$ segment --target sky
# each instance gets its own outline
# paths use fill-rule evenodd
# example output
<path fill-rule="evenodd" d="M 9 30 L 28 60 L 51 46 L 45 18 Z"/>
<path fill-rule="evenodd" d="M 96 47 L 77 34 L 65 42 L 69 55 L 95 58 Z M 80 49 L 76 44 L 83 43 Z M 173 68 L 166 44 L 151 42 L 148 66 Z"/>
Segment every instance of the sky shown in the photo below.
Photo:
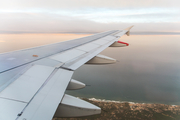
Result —
<path fill-rule="evenodd" d="M 100 32 L 117 29 L 123 29 L 132 25 L 136 25 L 135 26 L 132 31 L 137 32 L 153 32 L 151 31 L 160 32 L 180 32 L 180 0 L 152 0 L 148 1 L 142 0 L 31 0 L 27 1 L 23 0 L 0 0 L 0 33 L 22 33 L 26 32 L 35 33 L 57 33 L 61 32 L 84 33 L 89 33 Z"/>

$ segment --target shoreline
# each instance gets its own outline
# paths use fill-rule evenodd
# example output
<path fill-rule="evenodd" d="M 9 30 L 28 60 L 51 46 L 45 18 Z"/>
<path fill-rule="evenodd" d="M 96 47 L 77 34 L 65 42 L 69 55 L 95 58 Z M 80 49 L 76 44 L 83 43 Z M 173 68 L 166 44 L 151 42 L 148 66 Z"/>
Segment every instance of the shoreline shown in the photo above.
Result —
<path fill-rule="evenodd" d="M 88 98 L 85 98 L 81 97 L 83 98 L 79 97 L 81 98 L 77 97 L 80 99 L 87 99 L 92 101 L 103 102 L 107 102 L 120 103 L 124 103 L 137 104 L 161 104 L 175 106 L 180 106 L 180 105 L 169 104 L 159 103 L 148 103 L 138 102 L 124 101 L 108 100 L 104 99 Z"/>
<path fill-rule="evenodd" d="M 138 103 L 130 102 L 112 101 L 108 100 L 104 100 L 92 98 L 80 98 L 101 108 L 101 114 L 83 117 L 71 118 L 53 118 L 53 120 L 135 120 L 133 119 L 138 120 L 180 120 L 180 106 L 176 105 L 155 104 Z"/>

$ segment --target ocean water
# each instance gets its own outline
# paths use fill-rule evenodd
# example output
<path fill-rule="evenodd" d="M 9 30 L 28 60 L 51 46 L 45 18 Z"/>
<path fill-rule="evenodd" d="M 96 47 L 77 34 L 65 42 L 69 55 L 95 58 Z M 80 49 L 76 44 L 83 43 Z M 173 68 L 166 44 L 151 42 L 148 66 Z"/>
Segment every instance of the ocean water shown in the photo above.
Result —
<path fill-rule="evenodd" d="M 108 48 L 101 53 L 102 54 L 114 58 L 118 60 L 118 62 L 114 64 L 102 65 L 84 65 L 74 72 L 73 78 L 86 84 L 87 85 L 84 89 L 68 91 L 66 93 L 77 97 L 81 97 L 101 99 L 120 101 L 136 102 L 145 103 L 156 103 L 171 104 L 180 105 L 180 35 L 133 35 L 129 36 L 124 36 L 119 40 L 130 43 L 129 47 L 113 48 Z M 80 37 L 87 36 L 87 34 L 26 34 L 0 34 L 0 51 L 1 53 L 10 51 L 32 47 L 76 38 Z"/>
<path fill-rule="evenodd" d="M 79 68 L 75 73 L 73 77 L 75 79 L 85 83 L 85 84 L 90 85 L 80 90 L 68 91 L 67 94 L 69 94 L 80 97 L 93 98 L 110 100 L 123 101 L 133 102 L 150 103 L 156 103 L 171 104 L 180 105 L 180 35 L 133 35 L 129 37 L 123 36 L 120 40 L 127 42 L 130 44 L 128 47 L 116 48 L 108 48 L 100 54 L 102 54 L 117 59 L 118 61 L 117 63 L 108 65 L 85 65 Z"/>

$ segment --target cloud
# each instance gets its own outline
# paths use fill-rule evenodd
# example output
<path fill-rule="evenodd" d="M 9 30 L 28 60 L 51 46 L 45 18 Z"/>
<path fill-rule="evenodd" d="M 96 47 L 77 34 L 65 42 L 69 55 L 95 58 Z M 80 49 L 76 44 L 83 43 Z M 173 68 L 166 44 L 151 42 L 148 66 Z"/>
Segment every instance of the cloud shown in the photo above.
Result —
<path fill-rule="evenodd" d="M 180 16 L 179 1 L 175 0 L 170 1 L 168 0 L 156 0 L 147 1 L 141 0 L 133 1 L 128 0 L 124 1 L 120 0 L 108 0 L 104 1 L 100 0 L 93 0 L 89 1 L 85 0 L 68 0 L 64 1 L 60 0 L 51 0 L 53 1 L 45 0 L 30 0 L 32 1 L 16 0 L 12 1 L 6 0 L 8 1 L 2 1 L 0 5 L 0 33 L 11 32 L 16 32 L 14 33 L 22 32 L 97 32 L 109 30 L 114 29 L 125 28 L 131 25 L 135 25 L 138 26 L 133 29 L 135 31 L 180 31 L 179 22 L 180 24 Z"/>
<path fill-rule="evenodd" d="M 38 8 L 45 9 L 68 9 L 91 8 L 129 8 L 129 9 L 134 8 L 141 7 L 139 8 L 155 7 L 168 7 L 166 8 L 175 7 L 180 7 L 180 1 L 178 0 L 152 0 L 148 1 L 140 0 L 102 0 L 32 0 L 28 1 L 22 0 L 3 0 L 5 1 L 1 1 L 0 8 L 3 9 L 26 9 L 35 8 L 40 9 Z"/>
<path fill-rule="evenodd" d="M 103 23 L 97 22 L 90 20 L 86 19 L 82 19 L 78 17 L 74 16 L 75 17 L 70 16 L 66 16 L 60 15 L 58 16 L 50 14 L 50 15 L 45 14 L 41 14 L 21 13 L 12 14 L 8 13 L 10 14 L 6 14 L 6 17 L 1 17 L 0 20 L 0 31 L 3 32 L 3 31 L 10 32 L 36 32 L 34 33 L 43 32 L 51 32 L 49 33 L 56 32 L 83 32 L 87 33 L 92 32 L 98 32 L 110 30 L 115 29 L 122 29 L 128 27 L 132 25 L 136 25 L 135 26 L 132 30 L 133 31 L 162 31 L 160 32 L 167 31 L 180 31 L 180 24 L 177 22 L 171 23 L 157 22 L 159 23 L 154 22 L 146 23 L 139 23 L 133 22 L 133 20 L 130 22 L 123 22 Z M 0 15 L 3 16 L 1 13 Z M 12 18 L 12 19 L 9 18 L 13 17 Z"/>

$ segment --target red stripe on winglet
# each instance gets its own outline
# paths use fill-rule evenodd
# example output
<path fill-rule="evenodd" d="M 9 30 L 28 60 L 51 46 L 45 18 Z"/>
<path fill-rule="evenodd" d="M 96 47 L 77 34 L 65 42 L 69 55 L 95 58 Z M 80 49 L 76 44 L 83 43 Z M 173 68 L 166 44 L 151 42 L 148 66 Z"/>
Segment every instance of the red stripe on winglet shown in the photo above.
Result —
<path fill-rule="evenodd" d="M 129 46 L 129 44 L 121 41 L 117 41 L 119 42 L 117 43 L 126 44 L 126 46 Z"/>

